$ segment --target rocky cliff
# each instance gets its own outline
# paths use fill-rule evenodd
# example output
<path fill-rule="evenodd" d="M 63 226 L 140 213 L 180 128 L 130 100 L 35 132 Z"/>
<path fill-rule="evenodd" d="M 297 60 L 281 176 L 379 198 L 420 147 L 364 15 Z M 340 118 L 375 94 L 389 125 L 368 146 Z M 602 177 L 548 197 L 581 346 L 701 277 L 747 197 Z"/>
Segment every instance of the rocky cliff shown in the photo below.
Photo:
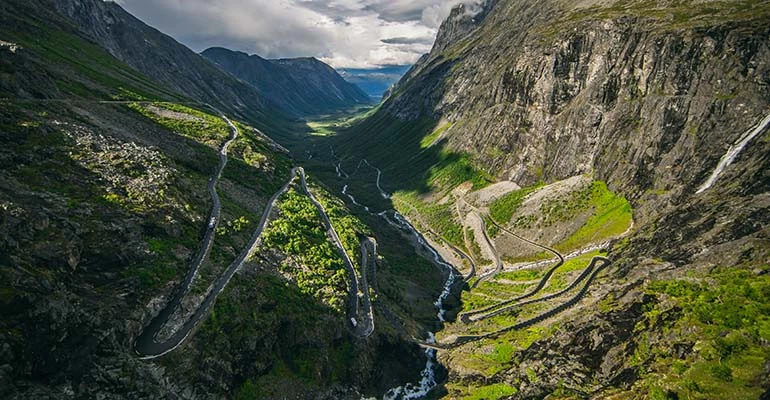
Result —
<path fill-rule="evenodd" d="M 752 340 L 748 347 L 761 354 L 751 378 L 737 378 L 746 353 L 723 353 L 719 362 L 699 345 L 720 347 L 719 333 L 698 324 L 719 319 L 722 310 L 711 310 L 694 317 L 686 296 L 657 281 L 679 282 L 689 276 L 696 284 L 693 293 L 713 293 L 726 287 L 750 285 L 767 271 L 769 131 L 763 123 L 770 110 L 770 48 L 767 44 L 770 9 L 766 3 L 753 1 L 657 2 L 627 1 L 505 1 L 491 2 L 476 25 L 445 21 L 434 48 L 396 87 L 377 113 L 367 118 L 338 144 L 349 153 L 364 155 L 400 179 L 384 183 L 405 193 L 394 198 L 410 205 L 401 209 L 427 221 L 423 225 L 462 247 L 464 219 L 453 215 L 455 206 L 468 207 L 457 197 L 491 184 L 508 181 L 530 189 L 507 199 L 523 198 L 509 208 L 535 204 L 540 216 L 503 221 L 510 229 L 548 241 L 541 233 L 554 229 L 554 221 L 539 227 L 555 212 L 578 215 L 579 194 L 553 202 L 526 193 L 541 193 L 538 187 L 572 177 L 589 176 L 605 182 L 633 206 L 634 227 L 630 237 L 605 248 L 614 262 L 585 305 L 534 329 L 515 334 L 446 352 L 442 359 L 450 370 L 449 393 L 460 397 L 470 387 L 499 390 L 514 398 L 539 398 L 552 394 L 591 396 L 704 396 L 738 384 L 744 399 L 767 391 L 767 338 Z M 748 144 L 712 187 L 697 193 L 729 150 L 742 140 Z M 738 324 L 713 323 L 725 329 L 721 334 L 741 336 L 764 325 L 753 316 Z M 481 294 L 499 299 L 507 277 Z M 458 335 L 478 332 L 482 328 L 450 325 L 449 331 Z M 676 379 L 660 377 L 661 371 L 673 364 L 681 366 Z M 494 232 L 492 242 L 504 248 L 512 240 Z M 511 259 L 503 263 L 514 270 L 522 259 Z M 473 256 L 475 244 L 465 239 L 466 249 Z M 719 377 L 720 362 L 732 369 Z M 702 377 L 697 371 L 712 369 Z M 555 235 L 563 235 L 566 224 Z"/>
<path fill-rule="evenodd" d="M 320 115 L 370 103 L 368 96 L 356 86 L 344 80 L 333 68 L 314 58 L 267 60 L 255 55 L 250 56 L 244 53 L 221 48 L 210 48 L 200 54 L 217 65 L 225 71 L 254 86 L 264 93 L 276 104 L 285 110 L 299 116 Z"/>
<path fill-rule="evenodd" d="M 768 84 L 766 9 L 746 11 L 739 2 L 718 4 L 722 8 L 694 7 L 684 4 L 668 8 L 633 3 L 594 6 L 586 2 L 546 2 L 535 4 L 511 1 L 498 3 L 472 38 L 441 33 L 422 75 L 401 85 L 403 92 L 386 103 L 384 111 L 408 120 L 424 114 L 456 123 L 448 137 L 450 148 L 471 153 L 479 163 L 499 177 L 524 182 L 565 177 L 592 170 L 627 187 L 630 175 L 639 190 L 663 188 L 657 181 L 697 184 L 722 153 L 722 149 L 766 113 Z M 698 168 L 656 168 L 660 161 L 682 165 L 694 161 Z M 616 153 L 628 154 L 626 145 L 639 148 L 628 159 L 615 159 Z M 445 35 L 450 42 L 440 42 Z"/>

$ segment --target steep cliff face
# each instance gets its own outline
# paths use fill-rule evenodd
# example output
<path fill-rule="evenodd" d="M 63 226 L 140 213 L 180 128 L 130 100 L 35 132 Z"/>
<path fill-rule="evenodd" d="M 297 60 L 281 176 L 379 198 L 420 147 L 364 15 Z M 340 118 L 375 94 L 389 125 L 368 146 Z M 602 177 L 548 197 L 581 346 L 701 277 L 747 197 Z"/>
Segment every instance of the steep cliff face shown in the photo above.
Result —
<path fill-rule="evenodd" d="M 349 153 L 363 153 L 387 172 L 402 174 L 399 179 L 384 183 L 396 193 L 395 200 L 416 204 L 403 210 L 427 221 L 422 225 L 463 246 L 464 218 L 455 216 L 465 204 L 461 194 L 484 187 L 492 181 L 511 181 L 529 190 L 518 194 L 520 204 L 538 207 L 539 218 L 502 221 L 510 229 L 547 242 L 542 233 L 558 225 L 532 226 L 558 210 L 573 212 L 580 196 L 557 203 L 526 196 L 542 185 L 581 175 L 607 182 L 610 189 L 626 197 L 633 208 L 634 225 L 628 237 L 602 246 L 614 264 L 601 274 L 578 306 L 537 326 L 445 351 L 440 358 L 451 372 L 447 388 L 452 397 L 497 391 L 515 398 L 542 398 L 550 394 L 615 398 L 675 396 L 754 398 L 768 391 L 768 335 L 759 309 L 767 309 L 767 302 L 741 291 L 767 291 L 768 189 L 770 138 L 766 119 L 770 111 L 770 7 L 764 2 L 523 1 L 511 0 L 494 3 L 479 26 L 459 35 L 451 23 L 445 23 L 432 52 L 396 87 L 378 112 L 363 121 L 339 146 Z M 450 324 L 447 331 L 456 336 L 486 332 L 529 312 L 521 307 L 495 320 L 477 325 Z M 703 186 L 725 155 L 753 131 L 755 135 L 709 189 Z M 505 277 L 474 298 L 463 294 L 463 302 L 499 300 L 513 278 Z M 735 336 L 748 338 L 740 351 L 709 354 Z M 704 306 L 720 293 L 734 293 L 716 306 Z M 507 271 L 516 271 L 523 259 L 503 260 Z M 730 309 L 736 304 L 753 304 L 748 314 Z M 515 239 L 492 238 L 502 248 Z M 727 322 L 730 314 L 742 315 L 742 322 Z M 465 237 L 467 253 L 479 253 Z M 579 246 L 596 245 L 588 239 Z M 439 334 L 440 342 L 452 336 Z"/>
<path fill-rule="evenodd" d="M 456 123 L 446 136 L 450 149 L 470 153 L 479 164 L 501 178 L 524 183 L 562 178 L 591 171 L 638 196 L 646 190 L 666 189 L 672 181 L 692 187 L 704 180 L 706 171 L 721 157 L 723 148 L 764 116 L 768 103 L 768 83 L 767 8 L 757 4 L 747 11 L 737 3 L 714 3 L 716 8 L 683 4 L 668 8 L 631 3 L 586 7 L 584 2 L 527 2 L 510 1 L 498 3 L 475 34 L 455 42 L 437 43 L 421 75 L 401 84 L 401 92 L 384 105 L 383 111 L 409 120 L 424 114 Z"/>
<path fill-rule="evenodd" d="M 291 113 L 299 116 L 318 115 L 356 106 L 369 104 L 370 100 L 358 87 L 346 81 L 332 68 L 314 58 L 267 60 L 255 55 L 251 55 L 222 48 L 210 48 L 200 54 L 217 65 L 223 70 L 256 87 L 274 103 Z"/>

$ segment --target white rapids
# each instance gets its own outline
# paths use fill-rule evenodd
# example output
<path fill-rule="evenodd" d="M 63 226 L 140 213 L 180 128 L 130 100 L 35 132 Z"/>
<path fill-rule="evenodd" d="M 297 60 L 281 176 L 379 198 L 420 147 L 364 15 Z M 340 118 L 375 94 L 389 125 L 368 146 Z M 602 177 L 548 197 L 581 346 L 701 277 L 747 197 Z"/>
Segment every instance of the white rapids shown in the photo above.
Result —
<path fill-rule="evenodd" d="M 431 390 L 437 386 L 435 375 L 436 357 L 436 349 L 426 349 L 425 352 L 427 358 L 427 362 L 425 367 L 421 373 L 421 378 L 418 384 L 409 383 L 404 386 L 400 386 L 396 388 L 391 389 L 384 395 L 383 400 L 406 400 L 419 399 L 425 397 Z M 429 332 L 428 343 L 435 343 L 435 335 Z"/>
<path fill-rule="evenodd" d="M 453 266 L 445 261 L 438 253 L 416 229 L 399 213 L 395 211 L 393 213 L 396 223 L 390 219 L 384 210 L 379 215 L 387 220 L 391 224 L 405 229 L 410 231 L 420 245 L 430 252 L 435 263 L 443 267 L 449 272 L 441 293 L 434 304 L 439 310 L 437 316 L 441 322 L 445 322 L 445 315 L 447 310 L 444 307 L 444 302 L 451 292 L 452 287 L 456 280 L 455 270 Z M 436 357 L 436 349 L 426 349 L 425 353 L 427 360 L 425 367 L 421 373 L 421 378 L 419 382 L 415 384 L 411 383 L 388 390 L 382 400 L 404 400 L 419 399 L 424 397 L 433 389 L 438 385 L 435 374 L 435 370 L 438 363 Z M 431 343 L 435 343 L 435 334 L 429 331 L 427 342 Z"/>
<path fill-rule="evenodd" d="M 734 160 L 747 144 L 770 124 L 770 115 L 767 115 L 762 121 L 745 132 L 737 142 L 732 145 L 721 159 L 709 178 L 704 182 L 696 192 L 698 194 L 708 190 L 716 181 L 720 175 Z"/>

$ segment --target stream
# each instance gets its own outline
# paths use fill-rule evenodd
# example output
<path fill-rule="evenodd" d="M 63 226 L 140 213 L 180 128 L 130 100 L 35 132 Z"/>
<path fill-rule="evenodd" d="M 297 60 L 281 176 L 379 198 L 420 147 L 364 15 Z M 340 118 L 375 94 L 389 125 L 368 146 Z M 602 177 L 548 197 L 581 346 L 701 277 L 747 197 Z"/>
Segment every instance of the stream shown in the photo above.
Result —
<path fill-rule="evenodd" d="M 732 145 L 721 159 L 717 166 L 709 177 L 696 192 L 697 195 L 711 188 L 721 174 L 735 159 L 749 142 L 766 128 L 770 123 L 770 115 L 767 115 L 763 120 L 744 133 L 737 142 Z"/>
<path fill-rule="evenodd" d="M 383 218 L 389 224 L 400 230 L 407 232 L 413 236 L 419 246 L 423 248 L 430 254 L 435 265 L 439 266 L 445 270 L 447 277 L 442 287 L 442 290 L 433 305 L 438 308 L 437 317 L 439 321 L 445 322 L 447 310 L 444 304 L 450 293 L 458 277 L 455 267 L 443 259 L 439 253 L 433 248 L 425 238 L 405 217 L 395 210 L 386 210 L 376 214 Z M 424 398 L 432 390 L 437 387 L 436 370 L 438 365 L 436 349 L 426 348 L 425 353 L 427 361 L 420 375 L 420 380 L 415 383 L 410 383 L 390 389 L 384 394 L 383 400 L 407 400 Z M 376 186 L 384 200 L 392 196 L 382 189 L 380 182 L 382 171 L 363 159 L 352 174 L 348 174 L 343 171 L 340 163 L 335 164 L 335 171 L 338 178 L 348 178 L 359 170 L 363 163 L 377 172 Z M 347 197 L 356 205 L 363 208 L 368 212 L 373 214 L 367 206 L 359 203 L 348 191 L 349 186 L 345 184 L 340 192 Z M 435 332 L 428 332 L 426 342 L 435 343 Z M 335 156 L 332 148 L 332 155 Z M 392 218 L 387 214 L 392 214 Z"/>
<path fill-rule="evenodd" d="M 444 306 L 444 302 L 448 297 L 456 280 L 455 268 L 443 259 L 439 254 L 427 241 L 422 234 L 418 231 L 397 211 L 392 210 L 395 222 L 388 217 L 385 211 L 378 214 L 392 225 L 410 232 L 419 244 L 430 253 L 433 258 L 434 263 L 441 266 L 448 271 L 448 276 L 443 286 L 442 292 L 434 303 L 438 309 L 437 318 L 444 323 L 447 310 Z M 422 398 L 438 385 L 435 374 L 435 370 L 438 363 L 435 349 L 427 348 L 425 352 L 427 362 L 421 373 L 421 380 L 415 384 L 411 383 L 388 390 L 384 396 L 383 400 L 405 400 Z M 428 332 L 427 342 L 435 344 L 435 332 Z"/>

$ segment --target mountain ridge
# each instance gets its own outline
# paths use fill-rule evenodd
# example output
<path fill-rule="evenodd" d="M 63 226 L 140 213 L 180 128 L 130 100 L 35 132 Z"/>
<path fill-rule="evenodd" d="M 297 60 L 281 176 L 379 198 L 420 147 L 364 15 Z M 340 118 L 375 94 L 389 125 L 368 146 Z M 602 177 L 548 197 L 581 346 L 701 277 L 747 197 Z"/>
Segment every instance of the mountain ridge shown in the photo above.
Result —
<path fill-rule="evenodd" d="M 675 361 L 665 355 L 681 343 L 721 342 L 705 316 L 695 317 L 684 302 L 673 306 L 667 300 L 681 295 L 667 289 L 691 278 L 708 283 L 712 272 L 720 278 L 714 288 L 750 284 L 767 269 L 768 193 L 768 129 L 757 132 L 726 170 L 717 164 L 770 113 L 770 50 L 766 41 L 770 11 L 766 3 L 749 1 L 660 3 L 636 1 L 497 1 L 478 25 L 456 26 L 445 20 L 434 48 L 394 88 L 378 110 L 342 132 L 334 147 L 344 171 L 353 168 L 343 160 L 364 157 L 383 170 L 384 186 L 394 194 L 396 209 L 420 222 L 422 230 L 437 233 L 437 246 L 445 239 L 477 259 L 479 267 L 489 260 L 488 247 L 508 258 L 504 278 L 496 279 L 494 269 L 483 274 L 486 280 L 462 295 L 463 304 L 493 304 L 506 298 L 499 292 L 516 289 L 516 280 L 507 276 L 524 261 L 539 262 L 536 254 L 525 256 L 520 244 L 497 229 L 489 229 L 490 245 L 485 245 L 483 214 L 477 217 L 473 207 L 511 210 L 500 226 L 547 245 L 595 247 L 590 238 L 610 229 L 622 234 L 599 247 L 613 264 L 604 270 L 579 307 L 538 327 L 446 351 L 440 358 L 450 371 L 447 387 L 453 398 L 505 388 L 510 398 L 539 398 L 560 393 L 605 398 L 687 396 L 706 399 L 710 393 L 746 398 L 768 392 L 766 371 L 759 366 L 769 358 L 763 340 L 753 340 L 749 347 L 766 355 L 748 368 L 746 351 L 729 358 L 730 376 L 752 375 L 751 380 L 734 385 L 713 375 L 695 376 L 703 368 L 718 368 L 707 351 L 688 349 Z M 619 224 L 626 216 L 619 204 L 604 212 L 585 189 L 559 194 L 558 188 L 579 177 L 595 180 L 628 202 L 633 222 L 627 233 Z M 473 326 L 451 325 L 436 337 L 439 343 L 494 330 L 528 310 L 517 309 Z M 736 336 L 763 326 L 754 313 L 745 325 L 732 324 Z M 472 203 L 466 196 L 484 200 L 487 187 L 500 201 Z M 697 193 L 706 180 L 719 173 L 718 184 Z M 674 378 L 664 378 L 670 365 L 684 365 Z M 672 313 L 659 319 L 641 309 Z M 687 334 L 687 320 L 704 336 Z M 347 191 L 363 202 L 362 189 L 351 188 Z M 594 220 L 603 228 L 585 236 Z M 585 220 L 585 206 L 597 213 Z M 666 329 L 676 329 L 677 336 L 666 336 Z M 666 350 L 646 352 L 648 345 Z M 676 315 L 677 306 L 688 310 Z"/>
<path fill-rule="evenodd" d="M 226 72 L 257 88 L 282 108 L 298 116 L 319 115 L 357 106 L 370 104 L 370 99 L 360 88 L 346 81 L 331 67 L 313 57 L 268 60 L 256 55 L 252 55 L 219 47 L 213 47 L 205 50 L 200 54 Z"/>

